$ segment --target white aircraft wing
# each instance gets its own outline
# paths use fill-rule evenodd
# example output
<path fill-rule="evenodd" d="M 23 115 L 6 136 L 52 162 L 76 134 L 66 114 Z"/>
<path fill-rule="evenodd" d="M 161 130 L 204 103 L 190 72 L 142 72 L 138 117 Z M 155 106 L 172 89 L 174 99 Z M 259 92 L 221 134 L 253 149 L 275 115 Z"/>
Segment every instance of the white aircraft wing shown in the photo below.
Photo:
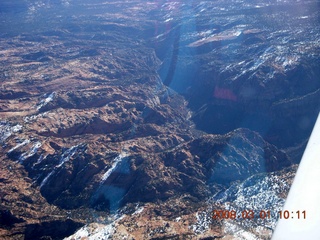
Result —
<path fill-rule="evenodd" d="M 313 240 L 320 239 L 320 113 L 315 125 L 304 153 L 284 206 L 283 210 L 277 215 L 280 217 L 271 240 Z"/>

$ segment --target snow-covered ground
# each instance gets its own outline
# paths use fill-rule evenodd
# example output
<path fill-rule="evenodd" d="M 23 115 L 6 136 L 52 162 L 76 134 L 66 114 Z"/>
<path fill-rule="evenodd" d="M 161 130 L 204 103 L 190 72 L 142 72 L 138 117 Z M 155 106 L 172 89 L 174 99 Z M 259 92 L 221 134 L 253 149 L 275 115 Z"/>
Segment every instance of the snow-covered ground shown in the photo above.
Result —
<path fill-rule="evenodd" d="M 113 223 L 106 225 L 94 223 L 91 224 L 87 225 L 86 225 L 80 229 L 74 234 L 73 235 L 66 238 L 64 239 L 67 240 L 84 240 L 82 239 L 91 240 L 101 240 L 114 239 L 112 238 L 114 231 L 114 223 Z"/>
<path fill-rule="evenodd" d="M 32 146 L 29 151 L 23 153 L 19 158 L 20 163 L 21 163 L 26 159 L 33 156 L 34 155 L 38 152 L 38 150 L 42 145 L 43 144 L 39 141 L 35 142 Z"/>
<path fill-rule="evenodd" d="M 251 177 L 240 183 L 235 183 L 228 188 L 228 189 L 217 194 L 210 200 L 216 204 L 221 204 L 223 208 L 229 211 L 236 211 L 236 219 L 222 219 L 225 230 L 225 233 L 237 237 L 237 239 L 250 239 L 254 240 L 259 238 L 260 233 L 263 232 L 264 237 L 268 231 L 271 238 L 272 230 L 275 228 L 278 218 L 277 214 L 282 208 L 286 200 L 279 196 L 283 193 L 289 191 L 290 185 L 282 179 L 275 173 L 271 173 L 267 174 L 258 174 Z M 242 213 L 244 211 L 252 211 L 254 218 L 244 219 Z M 261 211 L 267 214 L 262 217 L 260 215 Z M 270 215 L 266 212 L 270 211 Z"/>
<path fill-rule="evenodd" d="M 37 107 L 37 110 L 39 110 L 53 100 L 56 94 L 55 92 L 50 93 L 52 94 L 46 95 L 45 94 L 45 99 L 41 100 Z"/>
<path fill-rule="evenodd" d="M 11 135 L 20 131 L 21 129 L 22 131 L 22 126 L 19 124 L 13 125 L 6 121 L 0 121 L 0 143 L 4 143 L 6 139 L 10 137 Z"/>
<path fill-rule="evenodd" d="M 110 168 L 106 171 L 102 177 L 101 182 L 101 184 L 103 184 L 115 170 L 116 168 L 117 170 L 118 165 L 120 165 L 122 161 L 126 156 L 124 153 L 120 153 L 114 160 L 112 164 L 111 168 Z"/>
<path fill-rule="evenodd" d="M 84 240 L 82 239 L 91 240 L 100 240 L 115 239 L 114 236 L 115 230 L 115 226 L 119 221 L 125 217 L 125 214 L 116 213 L 118 214 L 109 215 L 110 219 L 106 222 L 104 223 L 100 221 L 98 222 L 100 223 L 91 223 L 84 226 L 77 231 L 77 232 L 70 236 L 64 239 L 65 240 Z M 144 211 L 144 207 L 137 204 L 135 211 L 132 215 L 140 214 Z M 121 239 L 128 239 L 128 236 L 123 235 Z"/>

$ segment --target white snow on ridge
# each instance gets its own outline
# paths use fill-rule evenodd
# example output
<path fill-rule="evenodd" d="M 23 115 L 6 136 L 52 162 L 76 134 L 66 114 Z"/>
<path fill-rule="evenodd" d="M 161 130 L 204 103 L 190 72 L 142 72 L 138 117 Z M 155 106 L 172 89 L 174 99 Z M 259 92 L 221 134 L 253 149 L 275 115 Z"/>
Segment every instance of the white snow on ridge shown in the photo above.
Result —
<path fill-rule="evenodd" d="M 40 189 L 44 186 L 50 177 L 55 171 L 56 170 L 54 170 L 50 172 L 43 180 L 40 185 Z"/>
<path fill-rule="evenodd" d="M 35 121 L 39 118 L 43 118 L 43 117 L 47 116 L 47 112 L 42 113 L 37 115 L 32 115 L 26 116 L 23 118 L 25 123 L 27 123 Z"/>
<path fill-rule="evenodd" d="M 19 124 L 12 126 L 11 126 L 9 122 L 3 121 L 1 121 L 0 124 L 0 143 L 5 141 L 8 138 L 14 133 L 15 133 L 19 131 L 22 129 L 22 126 Z"/>
<path fill-rule="evenodd" d="M 40 185 L 40 189 L 45 185 L 50 177 L 55 173 L 57 169 L 61 167 L 65 162 L 69 161 L 72 156 L 77 152 L 79 145 L 75 145 L 77 146 L 73 146 L 64 152 L 61 157 L 59 164 L 43 179 Z M 41 155 L 40 159 L 42 157 Z"/>
<path fill-rule="evenodd" d="M 35 143 L 29 151 L 22 154 L 19 158 L 20 163 L 24 161 L 26 159 L 30 157 L 31 157 L 36 154 L 39 148 L 41 147 L 42 143 L 38 141 L 38 142 Z"/>
<path fill-rule="evenodd" d="M 11 131 L 15 133 L 21 130 L 22 128 L 23 127 L 19 124 L 14 126 L 11 128 Z"/>
<path fill-rule="evenodd" d="M 198 234 L 206 232 L 209 228 L 211 223 L 211 215 L 206 212 L 197 212 L 196 215 L 197 221 L 193 226 L 192 224 L 189 228 L 193 230 L 194 233 Z"/>
<path fill-rule="evenodd" d="M 41 160 L 47 159 L 45 158 L 49 155 L 45 155 L 45 156 L 42 154 L 41 154 L 36 163 L 37 164 L 39 164 L 43 161 Z"/>
<path fill-rule="evenodd" d="M 111 165 L 111 169 L 110 167 L 106 173 L 105 172 L 101 179 L 101 184 L 105 182 L 117 167 L 118 165 L 123 159 L 126 155 L 121 153 L 114 159 L 112 166 Z"/>
<path fill-rule="evenodd" d="M 29 139 L 25 139 L 24 141 L 12 148 L 7 152 L 10 153 L 19 148 L 31 142 L 30 141 Z"/>
<path fill-rule="evenodd" d="M 132 215 L 134 215 L 142 213 L 144 209 L 143 205 L 142 207 L 138 208 Z"/>
<path fill-rule="evenodd" d="M 95 223 L 87 225 L 86 225 L 80 229 L 74 234 L 64 239 L 67 240 L 80 240 L 84 239 L 91 240 L 101 240 L 112 239 L 114 232 L 114 223 L 115 225 L 114 221 L 113 223 L 106 225 L 99 224 Z"/>
<path fill-rule="evenodd" d="M 73 146 L 64 152 L 61 157 L 59 165 L 57 165 L 58 168 L 62 166 L 65 162 L 69 161 L 71 157 L 75 154 L 78 149 L 78 146 L 80 145 L 75 145 L 77 146 Z"/>
<path fill-rule="evenodd" d="M 38 110 L 44 106 L 46 105 L 53 100 L 56 94 L 55 92 L 52 92 L 50 95 L 43 100 L 41 100 L 37 108 L 37 110 Z"/>

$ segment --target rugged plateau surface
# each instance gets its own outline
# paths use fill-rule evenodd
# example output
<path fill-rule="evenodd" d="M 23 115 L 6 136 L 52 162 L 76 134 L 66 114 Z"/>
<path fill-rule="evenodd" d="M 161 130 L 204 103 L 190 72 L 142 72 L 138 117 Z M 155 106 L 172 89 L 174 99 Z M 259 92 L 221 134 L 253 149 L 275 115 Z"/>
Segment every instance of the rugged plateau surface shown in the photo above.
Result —
<path fill-rule="evenodd" d="M 275 214 L 282 206 L 320 106 L 319 55 L 319 6 L 317 1 L 300 2 L 296 1 L 188 1 L 72 1 L 4 1 L 0 2 L 0 144 L 0 237 L 4 239 L 264 239 L 270 239 L 277 220 Z M 267 219 L 212 220 L 212 210 L 217 209 L 242 211 L 250 209 L 272 211 L 272 217 Z"/>

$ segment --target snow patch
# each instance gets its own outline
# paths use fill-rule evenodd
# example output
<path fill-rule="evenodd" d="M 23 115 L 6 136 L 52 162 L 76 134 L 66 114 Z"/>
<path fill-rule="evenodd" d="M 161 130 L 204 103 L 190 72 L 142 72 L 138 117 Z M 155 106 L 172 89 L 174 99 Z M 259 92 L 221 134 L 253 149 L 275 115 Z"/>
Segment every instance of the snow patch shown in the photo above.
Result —
<path fill-rule="evenodd" d="M 115 170 L 122 161 L 126 156 L 125 154 L 121 153 L 114 159 L 114 160 L 112 164 L 111 169 L 110 167 L 106 173 L 105 172 L 101 179 L 101 184 L 103 184 Z"/>
<path fill-rule="evenodd" d="M 31 142 L 29 141 L 31 140 L 27 139 L 25 140 L 19 144 L 9 150 L 8 153 L 10 153 L 19 148 Z"/>
<path fill-rule="evenodd" d="M 57 165 L 58 168 L 62 166 L 65 162 L 69 161 L 71 157 L 75 154 L 78 149 L 79 145 L 75 145 L 77 146 L 73 146 L 67 150 L 63 153 L 60 160 L 59 165 Z"/>
<path fill-rule="evenodd" d="M 15 133 L 21 130 L 22 128 L 22 126 L 18 124 L 18 125 L 13 126 L 11 129 L 11 131 Z"/>
<path fill-rule="evenodd" d="M 144 209 L 144 207 L 141 207 L 137 209 L 133 214 L 134 215 L 142 213 Z"/>
<path fill-rule="evenodd" d="M 59 168 L 65 163 L 70 160 L 71 157 L 76 153 L 79 148 L 80 145 L 75 145 L 77 146 L 73 146 L 64 152 L 61 157 L 58 165 L 43 179 L 40 185 L 40 189 L 46 184 L 48 180 L 56 171 Z M 38 162 L 41 161 L 43 160 L 38 160 Z"/>
<path fill-rule="evenodd" d="M 94 223 L 92 224 L 86 225 L 80 229 L 74 234 L 73 235 L 66 238 L 64 239 L 67 240 L 80 240 L 84 239 L 91 240 L 101 240 L 112 239 L 114 232 L 114 228 L 115 222 L 112 223 L 107 225 L 98 224 Z"/>
<path fill-rule="evenodd" d="M 31 122 L 36 120 L 40 117 L 44 118 L 47 114 L 47 112 L 42 113 L 37 115 L 33 115 L 24 117 L 24 122 L 27 123 Z"/>
<path fill-rule="evenodd" d="M 0 143 L 2 143 L 13 134 L 22 130 L 22 126 L 19 124 L 12 126 L 11 125 L 9 122 L 4 121 L 0 121 Z"/>
<path fill-rule="evenodd" d="M 42 161 L 42 160 L 46 159 L 47 155 L 43 156 L 42 153 L 39 158 L 36 163 L 36 164 L 40 164 Z"/>
<path fill-rule="evenodd" d="M 272 231 L 275 227 L 278 219 L 277 212 L 281 210 L 284 204 L 285 199 L 280 197 L 282 193 L 289 191 L 290 186 L 285 180 L 280 178 L 274 173 L 267 174 L 258 174 L 251 177 L 240 183 L 233 183 L 228 189 L 217 194 L 212 198 L 212 202 L 223 205 L 223 208 L 229 211 L 235 211 L 240 216 L 243 211 L 253 210 L 254 218 L 249 221 L 242 219 L 242 217 L 232 220 L 232 223 L 226 219 L 224 223 L 227 232 L 237 237 L 237 239 L 261 239 L 257 236 L 266 236 L 271 237 Z M 267 215 L 265 218 L 261 218 L 260 214 L 263 210 Z M 251 229 L 250 232 L 243 231 L 247 229 Z"/>
<path fill-rule="evenodd" d="M 196 215 L 197 220 L 196 224 L 190 226 L 190 229 L 192 229 L 194 233 L 199 234 L 206 232 L 209 229 L 211 221 L 211 217 L 209 213 L 208 215 L 208 212 L 197 212 Z"/>
<path fill-rule="evenodd" d="M 38 142 L 35 143 L 28 152 L 23 153 L 19 158 L 19 162 L 21 163 L 26 159 L 30 157 L 31 157 L 36 154 L 38 150 L 42 145 L 42 143 L 38 141 Z"/>
<path fill-rule="evenodd" d="M 48 104 L 49 102 L 53 101 L 54 98 L 56 94 L 57 93 L 53 92 L 51 94 L 47 96 L 43 101 L 42 99 L 37 107 L 37 110 L 39 110 L 44 106 Z"/>
<path fill-rule="evenodd" d="M 50 172 L 43 180 L 40 185 L 40 189 L 47 183 L 48 179 L 52 176 L 55 171 L 56 170 L 54 170 Z"/>

